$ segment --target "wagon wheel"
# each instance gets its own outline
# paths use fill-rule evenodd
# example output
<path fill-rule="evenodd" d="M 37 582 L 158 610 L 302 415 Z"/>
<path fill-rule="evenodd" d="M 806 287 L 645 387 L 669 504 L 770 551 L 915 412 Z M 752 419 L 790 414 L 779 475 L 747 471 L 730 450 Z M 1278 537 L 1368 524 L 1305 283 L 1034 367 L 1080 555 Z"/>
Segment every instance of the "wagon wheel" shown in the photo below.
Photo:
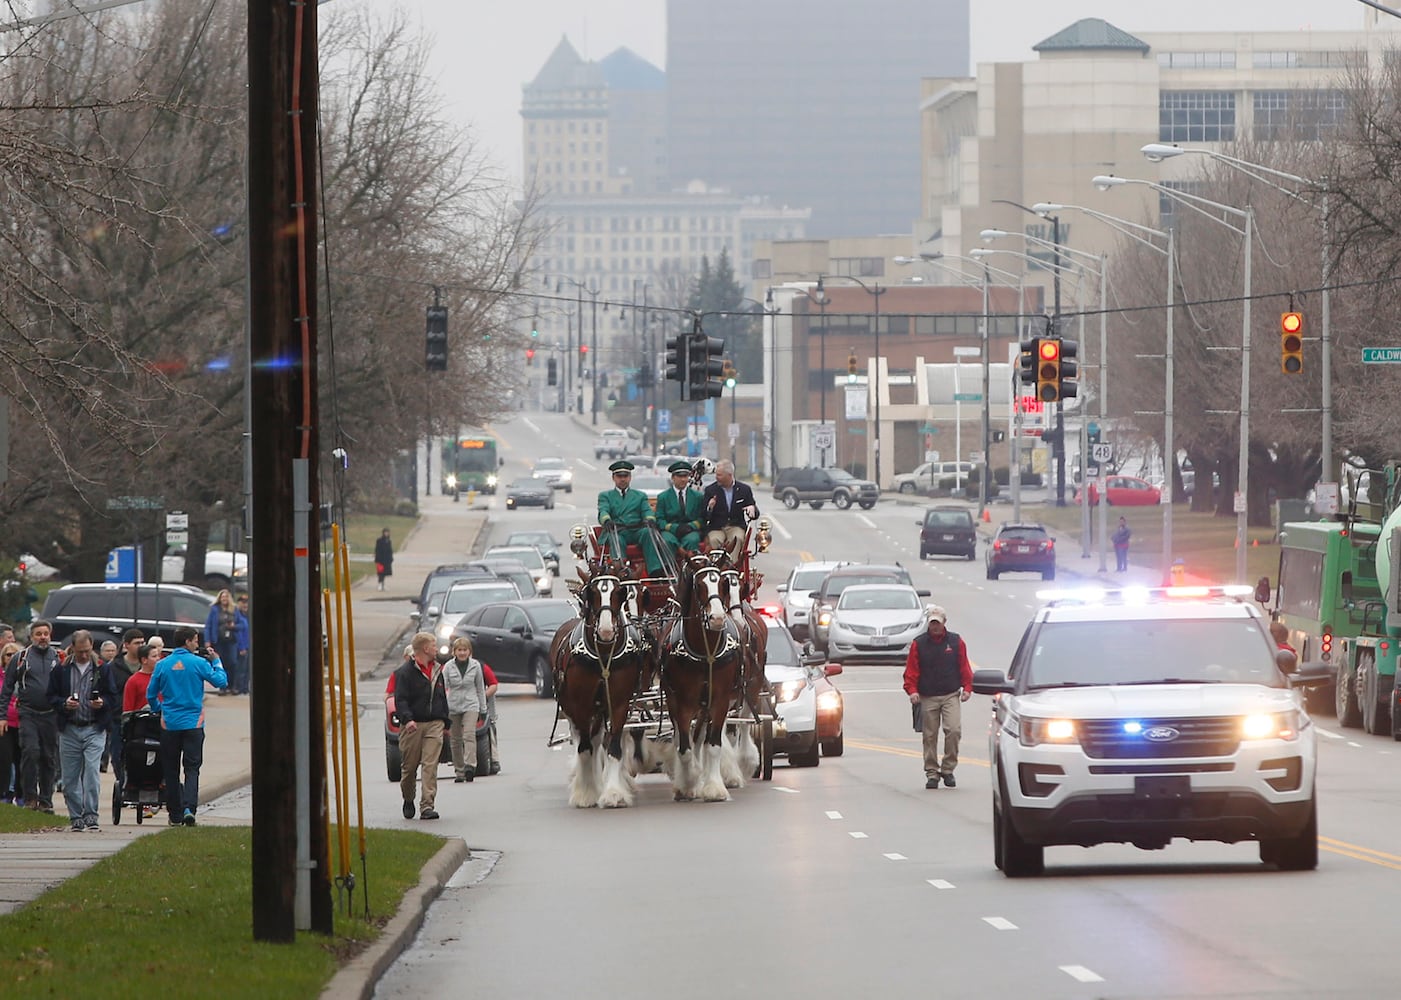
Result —
<path fill-rule="evenodd" d="M 771 781 L 773 774 L 774 748 L 774 725 L 771 720 L 761 723 L 759 749 L 761 758 L 758 777 L 765 781 Z"/>

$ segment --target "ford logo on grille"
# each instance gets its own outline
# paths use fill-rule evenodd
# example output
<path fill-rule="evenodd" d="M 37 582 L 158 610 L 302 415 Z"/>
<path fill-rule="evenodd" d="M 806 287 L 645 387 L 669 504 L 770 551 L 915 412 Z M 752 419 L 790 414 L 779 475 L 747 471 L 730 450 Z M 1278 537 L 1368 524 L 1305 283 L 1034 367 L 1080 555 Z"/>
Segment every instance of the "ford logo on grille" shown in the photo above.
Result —
<path fill-rule="evenodd" d="M 1146 739 L 1155 742 L 1169 742 L 1177 739 L 1180 734 L 1179 730 L 1170 726 L 1153 726 L 1144 730 L 1144 735 Z"/>

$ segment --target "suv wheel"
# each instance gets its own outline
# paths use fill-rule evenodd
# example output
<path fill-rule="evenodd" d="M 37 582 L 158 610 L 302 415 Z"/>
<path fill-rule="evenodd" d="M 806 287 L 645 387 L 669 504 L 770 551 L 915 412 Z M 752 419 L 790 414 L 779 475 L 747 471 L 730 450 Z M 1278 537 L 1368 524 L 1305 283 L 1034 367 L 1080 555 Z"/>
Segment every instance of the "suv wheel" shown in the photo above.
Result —
<path fill-rule="evenodd" d="M 869 510 L 875 506 L 876 501 L 872 500 L 870 501 L 858 501 L 859 505 L 862 509 Z"/>
<path fill-rule="evenodd" d="M 916 491 L 915 483 L 909 481 L 900 483 L 899 490 L 900 494 L 906 494 L 913 495 Z"/>
<path fill-rule="evenodd" d="M 814 510 L 820 510 L 824 505 L 824 501 L 813 501 L 809 503 L 810 508 Z"/>
<path fill-rule="evenodd" d="M 1302 871 L 1316 869 L 1318 861 L 1316 802 L 1311 802 L 1308 820 L 1300 833 L 1293 838 L 1261 839 L 1259 850 L 1262 862 L 1273 863 L 1282 871 Z"/>
<path fill-rule="evenodd" d="M 792 510 L 797 509 L 800 504 L 800 500 L 796 491 L 788 490 L 783 493 L 781 498 L 785 508 Z"/>
<path fill-rule="evenodd" d="M 988 568 L 986 572 L 986 577 L 990 580 L 999 580 L 999 571 L 993 570 L 992 568 Z"/>
<path fill-rule="evenodd" d="M 833 503 L 838 509 L 845 510 L 851 508 L 852 500 L 849 494 L 843 491 L 837 491 L 832 498 Z"/>
<path fill-rule="evenodd" d="M 1001 806 L 995 813 L 998 820 L 996 826 L 1000 841 L 1000 851 L 995 847 L 995 856 L 1001 854 L 1002 870 L 1007 877 L 1013 878 L 1040 875 L 1044 869 L 1044 847 L 1029 844 L 1020 837 L 1010 819 L 1010 810 L 1008 806 L 1003 776 L 999 775 Z"/>

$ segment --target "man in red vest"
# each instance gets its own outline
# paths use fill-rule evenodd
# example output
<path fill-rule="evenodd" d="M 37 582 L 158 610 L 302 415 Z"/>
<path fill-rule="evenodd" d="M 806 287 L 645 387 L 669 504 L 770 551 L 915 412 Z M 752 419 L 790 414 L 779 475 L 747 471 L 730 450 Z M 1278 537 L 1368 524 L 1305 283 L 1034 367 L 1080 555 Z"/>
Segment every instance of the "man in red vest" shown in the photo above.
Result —
<path fill-rule="evenodd" d="M 929 606 L 927 631 L 911 644 L 903 680 L 903 687 L 912 703 L 921 706 L 923 755 L 927 789 L 938 789 L 941 778 L 948 788 L 957 787 L 953 772 L 957 765 L 961 728 L 961 704 L 972 695 L 972 669 L 962 637 L 946 629 L 946 612 L 939 606 Z M 941 761 L 936 750 L 940 726 L 944 732 L 944 753 Z"/>

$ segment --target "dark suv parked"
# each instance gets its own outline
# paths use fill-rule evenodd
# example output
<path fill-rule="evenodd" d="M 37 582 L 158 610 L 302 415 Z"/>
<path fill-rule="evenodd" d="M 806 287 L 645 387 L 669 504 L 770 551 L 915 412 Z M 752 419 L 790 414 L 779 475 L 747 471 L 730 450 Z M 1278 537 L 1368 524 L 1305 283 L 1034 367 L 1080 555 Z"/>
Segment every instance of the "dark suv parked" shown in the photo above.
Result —
<path fill-rule="evenodd" d="M 773 493 L 790 511 L 805 502 L 815 509 L 820 509 L 828 500 L 840 509 L 848 509 L 854 502 L 864 509 L 871 509 L 879 499 L 880 489 L 874 482 L 857 479 L 842 469 L 823 469 L 810 467 L 780 469 L 775 479 Z"/>
<path fill-rule="evenodd" d="M 194 587 L 176 584 L 128 584 L 82 583 L 63 586 L 48 593 L 40 616 L 53 624 L 53 641 L 61 645 L 75 630 L 86 629 L 93 633 L 95 648 L 106 638 L 118 638 L 127 628 L 142 628 L 147 638 L 159 632 L 168 648 L 173 647 L 173 636 L 176 629 L 185 625 L 203 631 L 214 597 Z"/>
<path fill-rule="evenodd" d="M 1002 572 L 1040 572 L 1044 581 L 1054 579 L 1056 572 L 1054 541 L 1042 524 L 1004 523 L 998 530 L 986 552 L 987 579 L 996 580 Z"/>
<path fill-rule="evenodd" d="M 977 537 L 972 512 L 965 507 L 953 506 L 936 506 L 927 510 L 922 521 L 915 522 L 921 526 L 920 541 L 920 558 L 925 559 L 930 554 L 960 555 L 971 561 L 975 558 Z"/>

